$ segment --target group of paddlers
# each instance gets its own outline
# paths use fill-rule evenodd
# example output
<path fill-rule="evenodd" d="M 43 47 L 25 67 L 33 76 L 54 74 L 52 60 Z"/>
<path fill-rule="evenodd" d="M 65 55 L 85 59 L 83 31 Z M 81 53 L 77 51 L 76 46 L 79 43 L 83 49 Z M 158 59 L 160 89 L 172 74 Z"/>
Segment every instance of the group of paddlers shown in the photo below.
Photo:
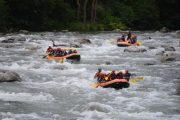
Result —
<path fill-rule="evenodd" d="M 127 71 L 129 70 L 125 70 L 125 71 L 124 75 L 122 71 L 119 71 L 116 75 L 115 70 L 113 70 L 109 73 L 107 74 L 102 72 L 102 69 L 98 69 L 98 71 L 95 75 L 94 78 L 97 78 L 97 82 L 101 83 L 102 82 L 110 81 L 116 79 L 126 79 L 128 82 L 129 80 L 131 76 L 131 74 Z"/>
<path fill-rule="evenodd" d="M 137 41 L 137 35 L 133 34 L 130 32 L 128 32 L 127 37 L 126 39 L 126 35 L 123 35 L 117 39 L 117 42 L 126 42 L 127 40 L 128 43 L 135 44 Z"/>
<path fill-rule="evenodd" d="M 73 49 L 69 49 L 57 48 L 52 48 L 50 45 L 47 49 L 46 53 L 50 56 L 60 57 L 65 56 L 70 54 L 77 53 L 77 50 Z"/>

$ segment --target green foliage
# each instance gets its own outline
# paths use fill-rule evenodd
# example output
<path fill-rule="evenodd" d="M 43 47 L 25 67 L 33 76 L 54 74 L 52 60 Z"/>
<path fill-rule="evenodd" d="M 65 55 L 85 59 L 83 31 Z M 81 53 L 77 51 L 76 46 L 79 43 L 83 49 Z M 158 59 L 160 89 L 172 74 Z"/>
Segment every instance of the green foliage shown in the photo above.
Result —
<path fill-rule="evenodd" d="M 70 30 L 75 31 L 79 30 L 80 31 L 103 31 L 105 26 L 103 24 L 91 23 L 86 23 L 78 22 L 74 22 L 70 24 L 69 27 Z"/>
<path fill-rule="evenodd" d="M 163 26 L 166 26 L 172 29 L 180 29 L 180 11 L 179 7 L 180 1 L 178 0 L 135 0 L 137 1 L 131 0 L 97 0 L 96 8 L 92 9 L 92 0 L 88 0 L 86 10 L 87 19 L 86 23 L 83 24 L 84 0 L 80 0 L 80 10 L 79 17 L 77 16 L 78 0 L 0 0 L 0 31 L 6 31 L 9 29 L 25 29 L 33 31 L 57 30 L 68 29 L 72 30 L 91 31 L 103 30 L 124 29 L 128 28 L 141 30 L 158 29 Z M 95 18 L 92 17 L 92 12 L 95 12 Z"/>

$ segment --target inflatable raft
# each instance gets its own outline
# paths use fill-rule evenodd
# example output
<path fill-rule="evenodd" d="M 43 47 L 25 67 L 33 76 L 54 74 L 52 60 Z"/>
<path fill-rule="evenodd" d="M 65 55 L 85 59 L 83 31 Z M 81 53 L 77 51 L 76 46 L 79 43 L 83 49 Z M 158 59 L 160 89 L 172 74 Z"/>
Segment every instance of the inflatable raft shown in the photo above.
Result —
<path fill-rule="evenodd" d="M 50 60 L 50 59 L 57 60 L 67 59 L 80 61 L 81 57 L 80 58 L 79 52 L 75 53 L 74 53 L 63 56 L 59 57 L 60 56 L 53 56 L 47 55 L 47 59 Z"/>
<path fill-rule="evenodd" d="M 132 44 L 127 41 L 120 41 L 122 42 L 117 42 L 117 46 L 120 47 L 135 46 L 139 46 L 141 44 L 137 41 L 136 43 Z"/>
<path fill-rule="evenodd" d="M 105 82 L 97 83 L 97 87 L 100 86 L 104 88 L 113 88 L 117 90 L 120 89 L 124 88 L 128 88 L 129 86 L 129 82 L 125 79 L 116 79 L 109 81 Z"/>

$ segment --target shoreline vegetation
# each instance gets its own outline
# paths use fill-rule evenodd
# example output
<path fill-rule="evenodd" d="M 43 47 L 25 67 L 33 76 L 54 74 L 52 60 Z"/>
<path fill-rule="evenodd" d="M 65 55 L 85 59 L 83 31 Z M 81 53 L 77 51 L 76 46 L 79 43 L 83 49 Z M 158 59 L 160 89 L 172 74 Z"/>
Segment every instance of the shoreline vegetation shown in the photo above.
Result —
<path fill-rule="evenodd" d="M 16 32 L 22 30 L 37 32 L 50 31 L 60 31 L 64 32 L 69 31 L 86 31 L 84 32 L 93 31 L 101 31 L 124 30 L 141 30 L 139 31 L 148 30 L 158 30 L 165 26 L 166 27 L 172 30 L 176 30 L 180 29 L 180 11 L 179 7 L 180 1 L 176 0 L 171 1 L 169 0 L 120 0 L 72 0 L 26 0 L 0 0 L 0 32 Z"/>

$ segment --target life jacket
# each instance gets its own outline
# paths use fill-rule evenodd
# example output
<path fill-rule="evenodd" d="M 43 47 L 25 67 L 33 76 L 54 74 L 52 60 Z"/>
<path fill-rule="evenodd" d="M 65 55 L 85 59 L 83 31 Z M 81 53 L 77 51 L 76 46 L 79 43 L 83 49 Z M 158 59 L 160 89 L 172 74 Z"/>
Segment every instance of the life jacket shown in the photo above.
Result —
<path fill-rule="evenodd" d="M 125 73 L 123 78 L 129 81 L 131 74 L 129 73 Z"/>
<path fill-rule="evenodd" d="M 108 80 L 114 80 L 116 78 L 116 74 L 114 73 L 110 73 Z"/>
<path fill-rule="evenodd" d="M 118 73 L 116 76 L 117 79 L 123 79 L 123 74 L 122 73 Z"/>

